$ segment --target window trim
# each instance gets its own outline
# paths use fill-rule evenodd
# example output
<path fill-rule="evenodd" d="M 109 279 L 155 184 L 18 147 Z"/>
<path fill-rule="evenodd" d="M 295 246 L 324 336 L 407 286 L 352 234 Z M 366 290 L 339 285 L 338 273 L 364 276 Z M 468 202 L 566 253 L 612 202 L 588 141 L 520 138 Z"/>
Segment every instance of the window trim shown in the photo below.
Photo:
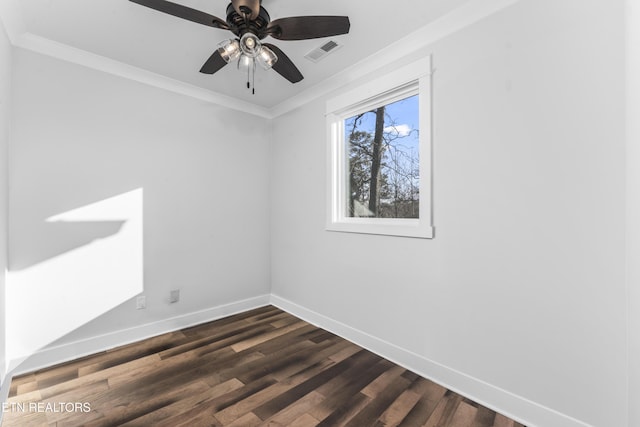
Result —
<path fill-rule="evenodd" d="M 328 100 L 326 104 L 326 112 L 328 147 L 327 162 L 328 178 L 326 230 L 332 231 L 423 238 L 434 238 L 432 203 L 431 85 L 431 58 L 427 57 L 392 71 Z M 420 131 L 419 152 L 420 182 L 419 219 L 385 218 L 354 218 L 345 216 L 346 168 L 344 132 L 344 120 L 365 110 L 392 103 L 396 101 L 417 94 L 419 95 L 419 127 Z"/>

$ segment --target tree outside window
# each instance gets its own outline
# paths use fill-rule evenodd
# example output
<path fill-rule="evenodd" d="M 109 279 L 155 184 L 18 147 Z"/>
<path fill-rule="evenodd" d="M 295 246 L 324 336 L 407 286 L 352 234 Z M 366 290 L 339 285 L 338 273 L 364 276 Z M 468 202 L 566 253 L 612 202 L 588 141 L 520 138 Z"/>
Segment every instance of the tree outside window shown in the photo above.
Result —
<path fill-rule="evenodd" d="M 366 111 L 345 119 L 344 126 L 348 178 L 345 205 L 345 217 L 391 218 L 419 218 L 420 177 L 419 158 L 419 103 L 418 94 L 404 99 Z"/>

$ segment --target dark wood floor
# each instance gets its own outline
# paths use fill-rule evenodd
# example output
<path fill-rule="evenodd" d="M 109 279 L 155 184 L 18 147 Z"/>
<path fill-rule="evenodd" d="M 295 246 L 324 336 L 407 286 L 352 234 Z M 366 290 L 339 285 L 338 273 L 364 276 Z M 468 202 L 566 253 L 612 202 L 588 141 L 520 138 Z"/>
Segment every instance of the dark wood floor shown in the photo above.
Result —
<path fill-rule="evenodd" d="M 521 425 L 328 332 L 317 328 L 274 307 L 269 306 L 213 322 L 160 336 L 13 379 L 2 426 L 165 426 L 336 426 L 521 427 Z"/>

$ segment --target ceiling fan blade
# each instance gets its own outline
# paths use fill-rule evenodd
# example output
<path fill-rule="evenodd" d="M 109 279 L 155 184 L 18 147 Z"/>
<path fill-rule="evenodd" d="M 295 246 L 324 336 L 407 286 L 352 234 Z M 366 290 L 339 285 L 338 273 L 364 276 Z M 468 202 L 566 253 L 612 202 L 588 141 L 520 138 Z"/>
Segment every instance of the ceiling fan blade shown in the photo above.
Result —
<path fill-rule="evenodd" d="M 271 49 L 276 55 L 278 59 L 272 68 L 278 73 L 286 79 L 292 83 L 296 83 L 302 80 L 303 76 L 296 66 L 293 63 L 290 58 L 285 55 L 283 51 L 278 48 L 278 47 L 268 43 L 263 43 L 263 45 Z"/>
<path fill-rule="evenodd" d="M 266 30 L 266 34 L 281 40 L 301 40 L 325 37 L 344 34 L 348 34 L 350 27 L 350 22 L 348 17 L 344 16 L 302 16 L 298 17 L 291 17 L 272 20 Z"/>
<path fill-rule="evenodd" d="M 216 50 L 209 58 L 204 64 L 200 70 L 201 73 L 208 74 L 213 74 L 223 68 L 227 63 L 220 54 L 219 50 Z"/>
<path fill-rule="evenodd" d="M 229 25 L 221 19 L 215 16 L 181 5 L 164 0 L 130 0 L 130 1 L 150 8 L 165 13 L 184 19 L 211 27 L 229 30 L 230 29 Z"/>
<path fill-rule="evenodd" d="M 236 12 L 242 16 L 247 15 L 250 20 L 254 20 L 258 17 L 260 10 L 260 0 L 233 0 L 231 1 Z"/>

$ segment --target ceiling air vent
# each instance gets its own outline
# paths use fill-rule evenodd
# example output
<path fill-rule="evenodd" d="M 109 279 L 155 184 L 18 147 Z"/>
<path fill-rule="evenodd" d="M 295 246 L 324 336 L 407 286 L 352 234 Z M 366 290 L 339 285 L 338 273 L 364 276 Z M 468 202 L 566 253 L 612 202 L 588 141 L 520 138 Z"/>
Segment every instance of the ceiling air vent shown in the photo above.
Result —
<path fill-rule="evenodd" d="M 324 44 L 319 47 L 314 49 L 305 55 L 305 58 L 315 63 L 329 54 L 329 53 L 334 51 L 341 47 L 336 41 L 330 40 Z"/>

